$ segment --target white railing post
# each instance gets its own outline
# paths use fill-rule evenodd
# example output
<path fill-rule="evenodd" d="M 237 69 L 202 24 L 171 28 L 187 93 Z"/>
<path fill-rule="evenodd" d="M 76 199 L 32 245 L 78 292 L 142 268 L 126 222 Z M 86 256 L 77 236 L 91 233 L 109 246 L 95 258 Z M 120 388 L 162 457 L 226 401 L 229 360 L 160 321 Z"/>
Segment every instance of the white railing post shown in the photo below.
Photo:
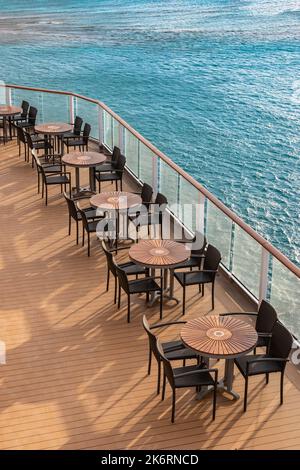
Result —
<path fill-rule="evenodd" d="M 74 125 L 74 97 L 71 95 L 69 95 L 69 116 L 70 124 Z"/>
<path fill-rule="evenodd" d="M 206 199 L 204 195 L 199 191 L 198 196 L 198 200 L 197 205 L 198 205 L 196 213 L 196 229 L 203 234 L 205 233 L 205 201 Z"/>
<path fill-rule="evenodd" d="M 6 104 L 10 106 L 12 105 L 12 97 L 11 88 L 7 87 L 5 89 L 6 100 Z"/>
<path fill-rule="evenodd" d="M 124 127 L 120 124 L 118 125 L 119 141 L 119 148 L 122 154 L 124 153 Z"/>
<path fill-rule="evenodd" d="M 261 247 L 261 268 L 260 273 L 259 294 L 259 300 L 260 302 L 267 297 L 268 285 L 268 280 L 270 253 L 263 247 Z"/>
<path fill-rule="evenodd" d="M 155 197 L 158 191 L 158 159 L 156 155 L 154 154 L 153 153 L 152 162 L 152 185 L 154 196 Z"/>
<path fill-rule="evenodd" d="M 103 110 L 101 106 L 98 106 L 98 120 L 99 142 L 99 146 L 102 150 L 103 147 L 104 139 L 104 123 L 103 114 Z"/>

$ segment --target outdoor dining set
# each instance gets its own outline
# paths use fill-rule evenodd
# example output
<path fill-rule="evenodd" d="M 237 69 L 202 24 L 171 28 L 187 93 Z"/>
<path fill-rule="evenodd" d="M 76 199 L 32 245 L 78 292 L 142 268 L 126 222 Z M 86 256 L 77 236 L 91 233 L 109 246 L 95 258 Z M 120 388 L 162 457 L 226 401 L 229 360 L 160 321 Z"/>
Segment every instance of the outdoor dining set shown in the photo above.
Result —
<path fill-rule="evenodd" d="M 106 291 L 110 292 L 116 309 L 121 309 L 122 295 L 127 298 L 127 323 L 132 321 L 132 297 L 145 294 L 146 306 L 154 308 L 159 302 L 159 321 L 163 319 L 164 305 L 172 302 L 177 305 L 179 301 L 174 292 L 175 281 L 182 289 L 181 314 L 186 315 L 186 298 L 190 287 L 197 286 L 197 295 L 205 297 L 205 285 L 210 286 L 212 312 L 215 307 L 215 285 L 221 261 L 221 252 L 198 231 L 181 238 L 164 237 L 165 219 L 170 216 L 167 197 L 158 191 L 155 195 L 153 188 L 147 183 L 142 183 L 139 192 L 123 191 L 123 181 L 126 168 L 126 158 L 116 145 L 111 153 L 89 149 L 91 126 L 77 115 L 72 124 L 61 122 L 36 123 L 38 110 L 25 101 L 19 106 L 0 106 L 3 145 L 16 136 L 19 147 L 19 156 L 24 150 L 24 158 L 37 170 L 37 189 L 48 205 L 48 186 L 59 186 L 68 207 L 68 234 L 71 235 L 74 222 L 76 227 L 76 245 L 82 237 L 82 246 L 87 241 L 87 254 L 91 257 L 91 235 L 97 234 L 107 269 Z M 143 315 L 142 322 L 149 344 L 148 374 L 151 374 L 153 358 L 157 365 L 157 393 L 164 401 L 167 382 L 172 390 L 172 423 L 175 419 L 176 389 L 181 388 L 195 388 L 197 399 L 202 399 L 211 392 L 213 400 L 213 420 L 216 416 L 218 393 L 234 401 L 240 397 L 233 389 L 235 365 L 245 380 L 244 412 L 247 408 L 249 377 L 256 375 L 264 375 L 267 384 L 271 373 L 280 373 L 280 403 L 283 404 L 283 379 L 293 341 L 291 334 L 279 321 L 275 309 L 265 300 L 261 300 L 257 313 L 232 312 L 219 315 L 206 315 L 186 321 L 180 320 L 150 325 L 147 316 Z M 165 332 L 168 327 L 177 325 L 180 331 L 176 340 L 161 342 L 159 332 Z M 82 188 L 80 177 L 82 168 L 89 170 L 89 185 Z M 215 365 L 221 360 L 225 361 L 224 378 L 219 378 L 220 368 Z M 102 183 L 110 182 L 115 185 L 114 190 L 102 191 Z M 75 186 L 72 185 L 72 173 L 66 167 L 75 168 Z M 117 255 L 126 253 L 128 258 L 119 262 Z"/>

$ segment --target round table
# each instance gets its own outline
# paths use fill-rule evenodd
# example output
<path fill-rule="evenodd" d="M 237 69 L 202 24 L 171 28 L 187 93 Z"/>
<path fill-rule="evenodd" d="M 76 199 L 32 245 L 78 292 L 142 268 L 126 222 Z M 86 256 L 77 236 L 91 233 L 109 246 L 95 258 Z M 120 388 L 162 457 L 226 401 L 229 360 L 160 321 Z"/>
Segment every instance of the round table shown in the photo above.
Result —
<path fill-rule="evenodd" d="M 213 315 L 206 316 L 189 321 L 185 324 L 181 331 L 181 339 L 189 348 L 193 349 L 206 358 L 220 358 L 225 359 L 225 373 L 224 378 L 219 382 L 218 389 L 227 392 L 231 398 L 238 399 L 239 395 L 232 390 L 233 380 L 234 358 L 245 355 L 255 348 L 258 338 L 257 332 L 250 324 L 230 316 L 224 316 Z M 202 398 L 209 390 L 209 387 L 198 394 L 198 398 Z"/>
<path fill-rule="evenodd" d="M 166 277 L 168 270 L 177 264 L 186 261 L 190 256 L 190 249 L 183 244 L 170 240 L 152 239 L 154 240 L 142 240 L 130 248 L 129 253 L 129 257 L 136 263 L 153 269 L 154 272 L 157 269 L 164 270 L 165 276 L 165 287 L 164 298 L 170 300 L 174 300 L 178 303 L 178 299 L 174 297 L 174 278 L 170 276 L 170 285 L 167 289 L 166 282 Z M 170 291 L 167 296 L 166 291 Z"/>
<path fill-rule="evenodd" d="M 11 131 L 11 117 L 19 114 L 23 111 L 21 107 L 6 105 L 0 105 L 0 115 L 3 119 L 3 138 L 4 144 L 7 140 L 7 118 L 9 122 L 9 126 L 10 138 L 12 138 Z"/>
<path fill-rule="evenodd" d="M 127 219 L 127 213 L 128 209 L 134 206 L 142 204 L 142 200 L 140 195 L 128 192 L 122 191 L 113 191 L 109 192 L 102 192 L 91 197 L 90 204 L 104 211 L 107 211 L 109 218 L 116 221 L 116 226 L 114 239 L 116 243 L 116 250 L 118 245 L 120 226 L 120 216 L 124 212 L 126 223 L 125 235 L 121 237 L 128 240 Z"/>
<path fill-rule="evenodd" d="M 36 133 L 45 135 L 44 136 L 46 141 L 48 141 L 50 136 L 58 137 L 58 143 L 60 142 L 60 149 L 58 144 L 58 152 L 62 155 L 64 154 L 64 147 L 63 138 L 64 134 L 65 134 L 69 132 L 74 128 L 71 124 L 60 122 L 47 122 L 49 123 L 45 123 L 37 125 L 34 127 Z M 45 153 L 47 154 L 47 149 Z"/>
<path fill-rule="evenodd" d="M 102 163 L 106 160 L 106 156 L 102 153 L 89 151 L 85 152 L 77 152 L 73 151 L 63 156 L 62 162 L 71 167 L 75 167 L 76 183 L 76 193 L 74 196 L 78 195 L 78 196 L 82 195 L 82 191 L 87 191 L 80 188 L 80 179 L 79 172 L 80 168 L 89 168 L 89 172 L 90 188 L 91 192 L 95 192 L 95 167 Z"/>

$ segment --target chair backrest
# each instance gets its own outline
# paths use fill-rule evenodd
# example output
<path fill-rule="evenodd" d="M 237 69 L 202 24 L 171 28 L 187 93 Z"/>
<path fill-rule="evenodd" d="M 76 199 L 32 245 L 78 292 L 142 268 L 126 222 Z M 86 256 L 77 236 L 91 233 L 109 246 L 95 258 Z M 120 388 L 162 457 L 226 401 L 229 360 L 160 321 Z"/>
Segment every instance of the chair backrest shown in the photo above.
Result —
<path fill-rule="evenodd" d="M 256 328 L 257 332 L 260 332 L 271 333 L 276 322 L 278 318 L 275 310 L 271 305 L 271 304 L 264 300 L 262 300 L 262 301 L 259 308 L 256 323 Z"/>
<path fill-rule="evenodd" d="M 23 128 L 22 128 L 18 126 L 17 127 L 17 134 L 18 140 L 22 142 L 24 144 L 26 144 L 26 139 L 25 134 Z"/>
<path fill-rule="evenodd" d="M 174 389 L 175 387 L 174 375 L 172 367 L 170 362 L 166 357 L 164 354 L 161 343 L 160 342 L 158 338 L 157 339 L 157 348 L 160 358 L 161 362 L 162 361 L 164 369 L 164 373 L 166 376 L 171 387 Z"/>
<path fill-rule="evenodd" d="M 153 191 L 152 187 L 149 184 L 145 183 L 144 183 L 142 187 L 141 195 L 142 203 L 147 206 L 147 203 L 150 203 L 152 199 Z"/>
<path fill-rule="evenodd" d="M 85 212 L 82 210 L 77 206 L 79 212 L 81 216 L 84 229 L 86 229 L 88 232 L 89 223 L 88 225 L 88 220 Z"/>
<path fill-rule="evenodd" d="M 114 259 L 113 258 L 114 267 L 116 271 L 119 283 L 122 289 L 128 294 L 129 294 L 129 287 L 128 278 L 126 272 L 115 263 Z"/>
<path fill-rule="evenodd" d="M 77 116 L 76 116 L 74 121 L 73 132 L 76 135 L 80 135 L 81 131 L 81 128 L 83 123 L 83 119 L 81 117 Z"/>
<path fill-rule="evenodd" d="M 101 243 L 103 251 L 106 257 L 107 265 L 108 270 L 112 272 L 112 273 L 115 277 L 117 276 L 117 272 L 116 270 L 112 252 L 110 252 L 104 240 L 103 239 Z"/>
<path fill-rule="evenodd" d="M 116 163 L 116 167 L 115 168 L 119 171 L 123 171 L 125 167 L 126 161 L 126 159 L 124 155 L 120 154 L 120 155 Z"/>
<path fill-rule="evenodd" d="M 31 150 L 33 150 L 33 144 L 32 139 L 30 133 L 25 131 L 25 133 L 22 128 L 23 134 L 25 138 L 26 142 Z"/>
<path fill-rule="evenodd" d="M 203 269 L 206 270 L 211 270 L 215 271 L 218 269 L 221 259 L 221 255 L 218 249 L 212 245 L 208 244 L 204 260 Z"/>
<path fill-rule="evenodd" d="M 155 199 L 154 203 L 155 203 L 153 212 L 157 214 L 160 214 L 160 216 L 165 212 L 168 202 L 166 197 L 162 194 L 158 192 Z"/>
<path fill-rule="evenodd" d="M 41 174 L 43 181 L 46 182 L 46 175 L 43 166 L 40 161 L 38 157 L 33 150 L 32 154 L 36 164 L 37 171 L 40 175 Z"/>
<path fill-rule="evenodd" d="M 293 342 L 293 338 L 290 332 L 278 321 L 277 321 L 272 331 L 271 343 L 270 344 L 269 355 L 272 357 L 276 357 L 280 358 L 287 359 L 290 353 L 292 346 Z"/>
<path fill-rule="evenodd" d="M 111 162 L 116 163 L 119 158 L 121 154 L 119 147 L 115 146 L 114 146 L 111 159 Z"/>
<path fill-rule="evenodd" d="M 33 126 L 35 125 L 36 121 L 37 114 L 38 112 L 37 108 L 30 106 L 28 116 L 28 123 Z"/>
<path fill-rule="evenodd" d="M 63 195 L 67 203 L 69 214 L 73 219 L 78 220 L 78 211 L 77 206 L 74 200 L 68 196 L 66 192 L 64 190 Z"/>
<path fill-rule="evenodd" d="M 86 145 L 88 143 L 89 135 L 90 137 L 91 128 L 90 124 L 86 123 L 85 123 L 83 131 L 83 140 Z"/>
<path fill-rule="evenodd" d="M 21 106 L 22 109 L 21 116 L 23 119 L 26 119 L 28 114 L 29 107 L 29 103 L 27 101 L 23 100 Z"/>
<path fill-rule="evenodd" d="M 195 235 L 193 240 L 193 244 L 192 247 L 195 246 L 195 248 L 192 248 L 191 253 L 191 255 L 199 255 L 197 256 L 204 254 L 205 251 L 207 246 L 207 241 L 205 236 L 199 231 L 195 231 Z"/>
<path fill-rule="evenodd" d="M 146 317 L 146 315 L 143 315 L 142 324 L 143 322 L 143 327 L 147 334 L 149 342 L 149 346 L 155 357 L 157 361 L 160 361 L 160 357 L 159 352 L 157 348 L 157 337 L 152 333 L 151 328 Z"/>

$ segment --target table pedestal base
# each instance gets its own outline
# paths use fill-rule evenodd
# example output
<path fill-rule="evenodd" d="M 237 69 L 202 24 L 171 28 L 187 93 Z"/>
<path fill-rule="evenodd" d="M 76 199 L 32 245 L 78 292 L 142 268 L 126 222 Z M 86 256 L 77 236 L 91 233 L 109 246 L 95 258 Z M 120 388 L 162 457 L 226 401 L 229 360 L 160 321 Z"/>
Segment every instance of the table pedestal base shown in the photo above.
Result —
<path fill-rule="evenodd" d="M 223 379 L 218 382 L 217 390 L 226 398 L 230 400 L 238 400 L 240 397 L 232 388 L 234 376 L 234 359 L 226 359 L 225 364 L 225 374 Z M 212 386 L 206 386 L 198 393 L 195 399 L 200 400 L 214 389 Z M 209 368 L 209 358 L 205 358 L 205 362 Z"/>

